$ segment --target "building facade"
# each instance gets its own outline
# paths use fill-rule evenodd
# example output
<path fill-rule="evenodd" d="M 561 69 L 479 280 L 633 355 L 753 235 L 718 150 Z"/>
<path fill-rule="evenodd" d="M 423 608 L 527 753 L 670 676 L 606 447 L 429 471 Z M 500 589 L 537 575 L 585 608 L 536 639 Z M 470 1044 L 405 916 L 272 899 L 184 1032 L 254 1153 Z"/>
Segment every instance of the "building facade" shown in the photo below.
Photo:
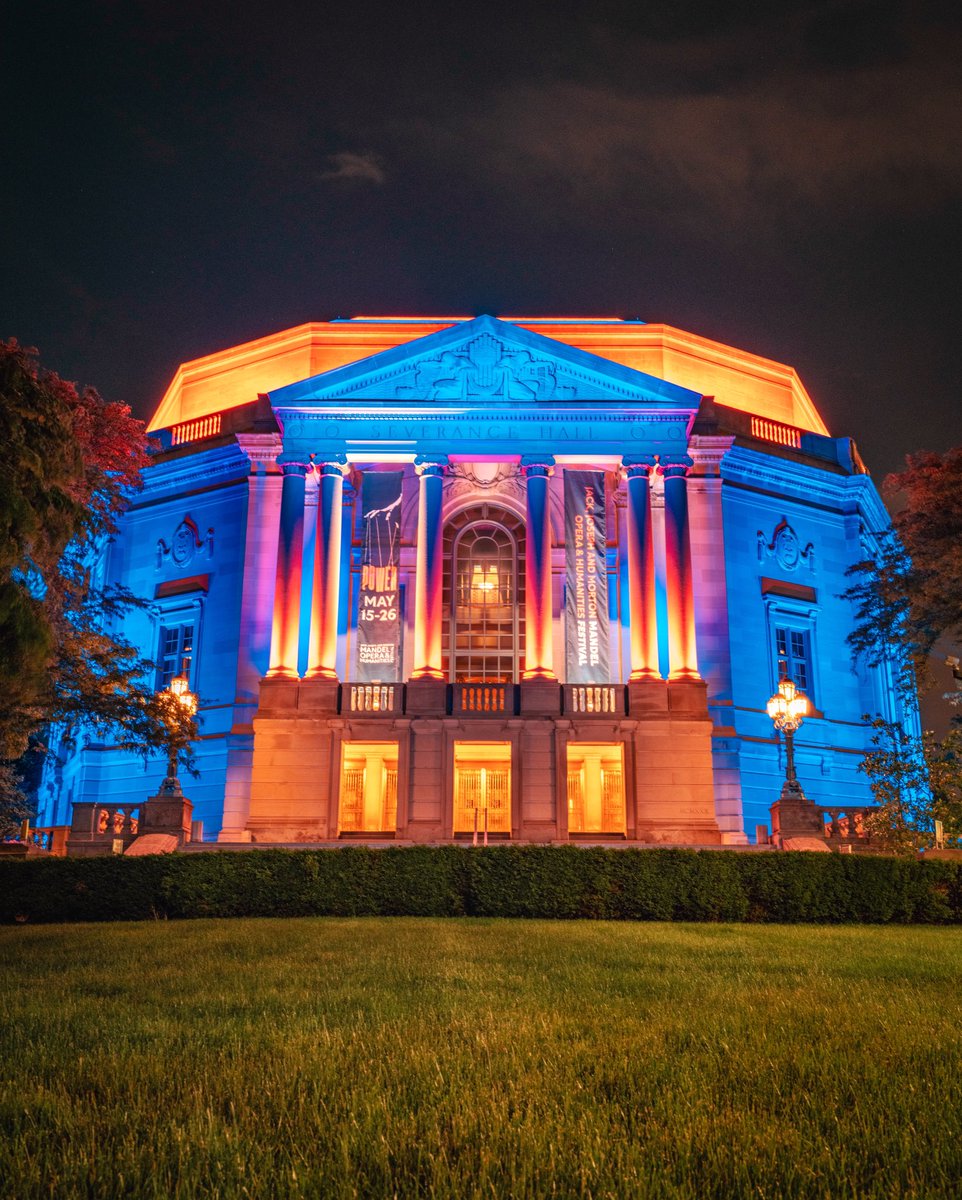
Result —
<path fill-rule="evenodd" d="M 206 840 L 227 844 L 488 839 L 703 844 L 745 844 L 768 819 L 784 773 L 784 751 L 764 710 L 767 699 L 786 674 L 809 696 L 813 711 L 796 738 L 797 772 L 810 799 L 845 809 L 872 799 L 858 765 L 869 743 L 863 714 L 914 722 L 896 707 L 888 668 L 853 663 L 845 640 L 855 620 L 843 593 L 848 566 L 871 555 L 888 517 L 850 439 L 832 438 L 792 369 L 672 328 L 623 320 L 485 318 L 355 318 L 302 326 L 182 365 L 150 424 L 161 446 L 99 569 L 153 603 L 128 619 L 124 633 L 155 660 L 158 688 L 184 669 L 200 702 L 199 777 L 185 784 Z M 158 787 L 165 765 L 92 742 L 47 767 L 41 790 L 41 824 L 67 825 L 78 802 L 129 814 Z"/>

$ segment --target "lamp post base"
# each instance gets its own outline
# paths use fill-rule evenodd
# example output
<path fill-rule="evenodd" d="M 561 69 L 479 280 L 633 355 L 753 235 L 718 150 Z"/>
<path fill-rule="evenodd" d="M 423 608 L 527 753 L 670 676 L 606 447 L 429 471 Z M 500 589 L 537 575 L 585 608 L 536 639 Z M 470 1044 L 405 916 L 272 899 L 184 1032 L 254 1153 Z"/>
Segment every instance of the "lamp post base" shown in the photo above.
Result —
<path fill-rule="evenodd" d="M 140 834 L 157 833 L 173 834 L 177 839 L 178 846 L 182 846 L 191 839 L 191 828 L 193 805 L 191 801 L 182 794 L 179 782 L 175 780 L 176 793 L 165 790 L 169 780 L 165 780 L 157 794 L 148 798 L 143 806 Z"/>
<path fill-rule="evenodd" d="M 790 780 L 786 779 L 783 784 L 779 798 L 770 808 L 774 843 L 781 845 L 786 838 L 801 837 L 813 837 L 824 838 L 825 832 L 821 814 L 813 802 L 806 797 L 797 779 Z"/>

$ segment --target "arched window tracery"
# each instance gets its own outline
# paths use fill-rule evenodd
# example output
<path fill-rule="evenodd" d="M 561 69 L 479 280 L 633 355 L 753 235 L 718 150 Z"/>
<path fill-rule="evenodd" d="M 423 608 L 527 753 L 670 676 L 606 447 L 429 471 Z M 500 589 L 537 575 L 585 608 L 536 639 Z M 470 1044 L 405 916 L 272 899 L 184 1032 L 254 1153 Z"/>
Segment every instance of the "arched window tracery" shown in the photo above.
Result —
<path fill-rule="evenodd" d="M 444 606 L 447 616 L 442 643 L 445 677 L 452 682 L 516 682 L 523 657 L 523 532 L 522 520 L 505 510 L 486 504 L 455 516 L 445 528 Z"/>

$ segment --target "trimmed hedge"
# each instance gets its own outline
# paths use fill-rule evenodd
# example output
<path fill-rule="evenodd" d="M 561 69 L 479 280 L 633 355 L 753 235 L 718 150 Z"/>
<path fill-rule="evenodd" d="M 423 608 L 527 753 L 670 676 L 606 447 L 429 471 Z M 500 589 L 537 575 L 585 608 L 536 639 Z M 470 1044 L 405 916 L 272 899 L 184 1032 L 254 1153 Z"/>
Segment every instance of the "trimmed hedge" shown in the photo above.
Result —
<path fill-rule="evenodd" d="M 452 846 L 375 849 L 357 847 L 329 850 L 266 850 L 141 857 L 53 858 L 0 862 L 0 922 L 59 922 L 214 917 L 347 916 L 461 916 L 772 922 L 956 923 L 962 921 L 962 863 L 833 854 L 780 853 L 524 846 L 473 848 Z"/>

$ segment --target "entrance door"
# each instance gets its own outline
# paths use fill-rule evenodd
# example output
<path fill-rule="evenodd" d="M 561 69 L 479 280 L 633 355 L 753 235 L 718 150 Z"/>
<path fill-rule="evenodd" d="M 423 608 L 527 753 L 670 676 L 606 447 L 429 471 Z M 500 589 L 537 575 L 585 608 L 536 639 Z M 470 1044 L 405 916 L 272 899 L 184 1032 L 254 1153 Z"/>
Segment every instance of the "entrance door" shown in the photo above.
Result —
<path fill-rule="evenodd" d="M 622 743 L 602 744 L 568 742 L 567 783 L 568 815 L 569 833 L 603 833 L 625 835 L 626 827 L 623 758 Z"/>
<path fill-rule="evenodd" d="M 460 742 L 455 744 L 454 755 L 454 833 L 487 832 L 493 834 L 511 834 L 511 742 L 488 743 Z"/>

